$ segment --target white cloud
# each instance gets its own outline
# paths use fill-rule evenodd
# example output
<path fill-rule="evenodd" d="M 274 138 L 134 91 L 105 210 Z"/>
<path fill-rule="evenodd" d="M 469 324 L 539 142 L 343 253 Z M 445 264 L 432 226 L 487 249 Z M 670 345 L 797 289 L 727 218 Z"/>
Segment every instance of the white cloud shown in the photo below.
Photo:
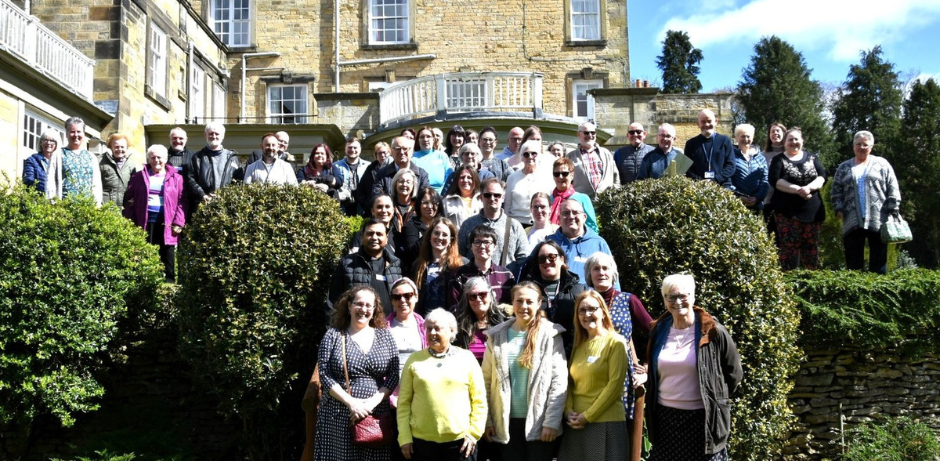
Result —
<path fill-rule="evenodd" d="M 668 21 L 658 34 L 660 42 L 668 29 L 687 31 L 694 46 L 701 48 L 732 42 L 756 43 L 760 38 L 775 35 L 787 41 L 799 50 L 824 50 L 830 59 L 841 61 L 853 61 L 858 59 L 860 51 L 869 49 L 877 45 L 918 38 L 905 35 L 903 31 L 940 21 L 940 0 L 896 0 L 889 2 L 870 0 L 793 0 L 786 2 L 775 0 L 754 0 L 736 9 L 715 13 L 697 11 L 688 18 L 675 18 Z M 695 5 L 702 5 L 696 0 Z"/>

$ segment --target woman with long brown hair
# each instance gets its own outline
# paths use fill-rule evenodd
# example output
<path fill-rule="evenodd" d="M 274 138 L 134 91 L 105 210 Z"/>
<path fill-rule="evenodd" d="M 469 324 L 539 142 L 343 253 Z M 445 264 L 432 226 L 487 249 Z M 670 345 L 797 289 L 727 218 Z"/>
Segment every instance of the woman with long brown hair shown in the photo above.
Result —
<path fill-rule="evenodd" d="M 438 307 L 444 307 L 448 274 L 465 264 L 466 260 L 459 254 L 457 240 L 458 229 L 448 218 L 439 217 L 432 220 L 422 240 L 419 254 L 413 268 L 414 278 L 419 290 L 419 302 L 417 308 L 418 313 L 423 315 Z"/>

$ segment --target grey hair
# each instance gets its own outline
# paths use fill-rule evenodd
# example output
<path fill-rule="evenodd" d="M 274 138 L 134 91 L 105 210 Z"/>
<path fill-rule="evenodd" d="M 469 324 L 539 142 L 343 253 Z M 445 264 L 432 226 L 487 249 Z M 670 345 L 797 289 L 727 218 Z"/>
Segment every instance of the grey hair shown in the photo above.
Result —
<path fill-rule="evenodd" d="M 668 132 L 674 137 L 678 134 L 675 127 L 671 124 L 667 123 L 662 123 L 658 128 L 658 129 L 657 133 L 665 129 Z"/>
<path fill-rule="evenodd" d="M 873 145 L 875 141 L 872 133 L 868 131 L 863 130 L 855 133 L 853 140 L 853 144 L 861 138 L 867 140 Z"/>
<path fill-rule="evenodd" d="M 425 318 L 425 324 L 435 324 L 439 326 L 449 328 L 455 335 L 457 331 L 457 321 L 455 315 L 444 308 L 436 308 L 427 314 Z"/>
<path fill-rule="evenodd" d="M 61 144 L 61 132 L 53 128 L 47 128 L 41 132 L 40 141 L 44 139 L 49 139 L 54 141 L 58 144 Z"/>
<path fill-rule="evenodd" d="M 149 161 L 153 155 L 161 155 L 164 161 L 168 158 L 168 151 L 167 147 L 159 144 L 155 144 L 148 147 L 146 154 L 146 159 Z"/>
<path fill-rule="evenodd" d="M 85 126 L 85 122 L 79 117 L 70 117 L 65 121 L 64 126 L 66 131 L 68 131 L 72 126 L 76 125 L 80 125 Z"/>
<path fill-rule="evenodd" d="M 688 290 L 688 294 L 693 295 L 695 294 L 695 281 L 693 276 L 689 274 L 673 274 L 664 278 L 662 283 L 661 290 L 663 296 L 665 297 L 672 288 L 677 288 L 681 291 Z"/>
<path fill-rule="evenodd" d="M 749 135 L 753 137 L 755 133 L 755 126 L 748 124 L 740 124 L 735 127 L 734 132 L 734 137 L 737 138 L 740 134 L 744 133 L 748 133 Z"/>
<path fill-rule="evenodd" d="M 528 151 L 533 151 L 538 154 L 542 154 L 542 145 L 541 141 L 533 140 L 527 140 L 519 149 L 520 155 L 521 157 L 521 152 Z"/>
<path fill-rule="evenodd" d="M 224 136 L 226 131 L 225 126 L 221 122 L 215 121 L 211 121 L 205 125 L 204 133 L 208 133 L 211 130 L 217 131 L 219 133 Z"/>
<path fill-rule="evenodd" d="M 610 254 L 603 252 L 594 252 L 587 260 L 585 264 L 584 273 L 585 280 L 588 287 L 595 288 L 591 277 L 591 273 L 594 267 L 598 265 L 607 265 L 613 271 L 612 278 L 614 282 L 619 280 L 619 273 L 616 262 Z"/>
<path fill-rule="evenodd" d="M 474 150 L 475 155 L 482 155 L 482 152 L 478 145 L 471 143 L 466 143 L 462 145 L 458 151 L 458 155 L 462 155 L 461 156 L 469 150 Z"/>
<path fill-rule="evenodd" d="M 411 169 L 405 168 L 401 168 L 393 177 L 392 181 L 392 185 L 393 193 L 397 194 L 397 186 L 399 182 L 404 180 L 404 177 L 410 175 L 413 180 L 413 184 L 412 191 L 409 197 L 409 199 L 413 201 L 418 195 L 419 181 L 416 174 Z"/>

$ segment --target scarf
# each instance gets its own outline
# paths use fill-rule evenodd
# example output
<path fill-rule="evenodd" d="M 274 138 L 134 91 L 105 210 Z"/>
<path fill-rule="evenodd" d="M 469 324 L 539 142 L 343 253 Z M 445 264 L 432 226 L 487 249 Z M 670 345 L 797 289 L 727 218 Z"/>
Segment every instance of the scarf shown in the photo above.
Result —
<path fill-rule="evenodd" d="M 553 189 L 552 194 L 552 204 L 550 218 L 550 222 L 557 225 L 559 224 L 560 210 L 561 204 L 575 193 L 575 189 L 572 187 L 568 187 L 565 191 L 559 192 L 557 188 Z"/>

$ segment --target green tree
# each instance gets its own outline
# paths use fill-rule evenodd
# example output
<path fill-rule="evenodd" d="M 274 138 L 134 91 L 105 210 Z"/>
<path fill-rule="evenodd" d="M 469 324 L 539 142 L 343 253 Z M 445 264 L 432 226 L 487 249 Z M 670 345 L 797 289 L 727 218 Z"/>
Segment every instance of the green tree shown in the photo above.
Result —
<path fill-rule="evenodd" d="M 903 115 L 904 137 L 897 143 L 898 148 L 891 152 L 891 162 L 897 174 L 902 194 L 902 212 L 911 222 L 914 240 L 907 248 L 922 267 L 936 267 L 940 259 L 940 195 L 931 192 L 940 184 L 940 87 L 932 78 L 925 82 L 915 81 L 912 86 L 907 100 L 903 104 Z"/>
<path fill-rule="evenodd" d="M 766 137 L 766 129 L 771 123 L 780 122 L 789 127 L 799 126 L 803 132 L 807 150 L 819 153 L 827 167 L 834 166 L 838 159 L 832 148 L 831 134 L 823 115 L 824 107 L 824 93 L 819 82 L 811 79 L 811 70 L 807 66 L 802 55 L 789 44 L 776 36 L 762 38 L 755 46 L 750 65 L 743 72 L 736 96 L 747 121 L 757 127 L 755 143 L 763 143 Z"/>
<path fill-rule="evenodd" d="M 657 58 L 656 64 L 662 72 L 663 86 L 661 90 L 665 93 L 697 93 L 703 88 L 698 76 L 700 69 L 699 64 L 704 58 L 701 50 L 693 47 L 687 33 L 683 31 L 675 31 L 669 30 L 663 42 L 662 55 Z"/>
<path fill-rule="evenodd" d="M 841 88 L 837 91 L 832 109 L 833 117 L 833 130 L 841 159 L 850 158 L 853 154 L 852 145 L 854 133 L 863 130 L 871 131 L 876 138 L 876 151 L 885 152 L 892 152 L 900 125 L 902 104 L 903 100 L 899 73 L 894 70 L 894 64 L 883 59 L 881 46 L 877 46 L 871 50 L 861 52 L 861 62 L 851 66 L 846 80 Z M 889 147 L 881 150 L 879 146 Z"/>

